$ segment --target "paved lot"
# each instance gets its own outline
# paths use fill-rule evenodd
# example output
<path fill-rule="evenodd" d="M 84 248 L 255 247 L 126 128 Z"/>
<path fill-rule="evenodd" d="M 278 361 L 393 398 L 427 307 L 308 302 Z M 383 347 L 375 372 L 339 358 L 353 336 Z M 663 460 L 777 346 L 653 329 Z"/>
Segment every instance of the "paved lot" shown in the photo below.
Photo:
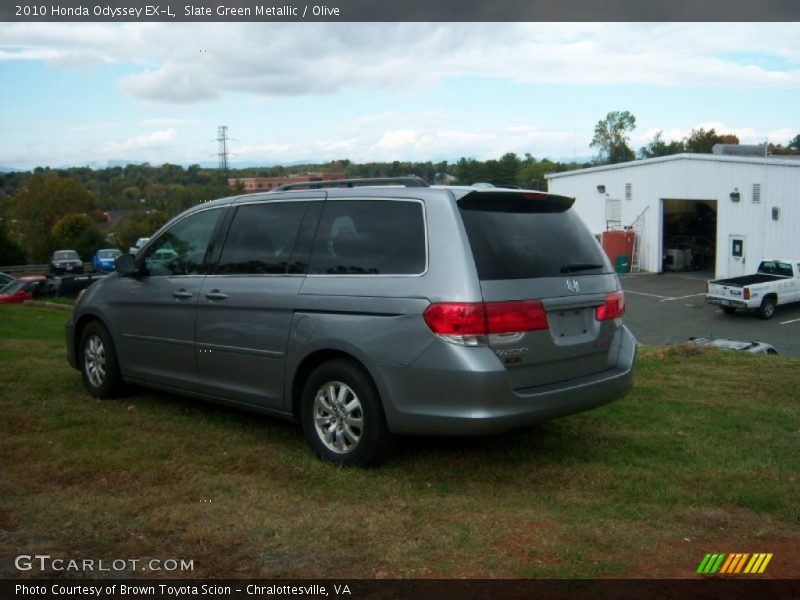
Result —
<path fill-rule="evenodd" d="M 685 274 L 644 274 L 624 275 L 620 277 L 626 296 L 626 310 L 625 321 L 641 343 L 666 344 L 686 341 L 691 336 L 735 339 L 745 341 L 755 340 L 772 344 L 782 354 L 800 357 L 800 303 L 779 307 L 775 317 L 767 322 L 754 314 L 741 313 L 726 315 L 717 306 L 705 303 L 705 279 L 703 275 L 689 273 Z"/>

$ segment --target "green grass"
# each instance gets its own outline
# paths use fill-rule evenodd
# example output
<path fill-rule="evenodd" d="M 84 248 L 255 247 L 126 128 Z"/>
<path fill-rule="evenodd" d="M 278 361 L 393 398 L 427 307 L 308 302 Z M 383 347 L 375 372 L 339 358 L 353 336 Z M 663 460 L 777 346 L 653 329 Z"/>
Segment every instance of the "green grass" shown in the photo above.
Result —
<path fill-rule="evenodd" d="M 501 436 L 469 439 L 407 438 L 392 461 L 375 470 L 340 469 L 318 461 L 307 448 L 297 425 L 140 389 L 119 400 L 99 401 L 84 392 L 79 374 L 66 365 L 63 332 L 67 313 L 23 306 L 1 306 L 0 319 L 0 556 L 39 552 L 61 557 L 193 558 L 197 577 L 691 577 L 706 551 L 776 552 L 768 573 L 799 577 L 800 517 L 798 376 L 800 361 L 783 357 L 762 357 L 681 347 L 641 349 L 634 393 L 607 407 Z M 0 562 L 0 576 L 19 576 L 10 560 Z"/>

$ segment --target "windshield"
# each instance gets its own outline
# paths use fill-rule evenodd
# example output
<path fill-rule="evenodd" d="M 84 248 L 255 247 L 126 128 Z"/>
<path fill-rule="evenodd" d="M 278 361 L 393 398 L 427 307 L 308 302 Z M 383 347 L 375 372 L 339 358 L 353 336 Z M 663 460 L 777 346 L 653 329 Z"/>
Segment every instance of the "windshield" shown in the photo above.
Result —
<path fill-rule="evenodd" d="M 98 251 L 98 258 L 114 258 L 120 255 L 121 251 L 114 249 L 108 250 L 102 250 Z"/>
<path fill-rule="evenodd" d="M 0 294 L 7 295 L 11 295 L 15 293 L 20 290 L 23 286 L 25 282 L 19 281 L 14 281 L 5 285 L 4 287 L 0 288 Z"/>
<path fill-rule="evenodd" d="M 79 260 L 79 257 L 76 251 L 59 251 L 54 254 L 54 260 Z"/>

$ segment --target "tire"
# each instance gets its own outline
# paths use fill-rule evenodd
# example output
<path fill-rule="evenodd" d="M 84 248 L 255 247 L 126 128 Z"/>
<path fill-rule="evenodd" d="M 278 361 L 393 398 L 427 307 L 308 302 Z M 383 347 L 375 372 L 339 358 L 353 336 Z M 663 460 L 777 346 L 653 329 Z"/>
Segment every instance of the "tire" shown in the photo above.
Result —
<path fill-rule="evenodd" d="M 98 321 L 92 321 L 85 328 L 82 334 L 78 353 L 79 363 L 84 385 L 91 395 L 98 398 L 109 398 L 119 395 L 123 388 L 123 383 L 114 346 L 109 333 L 105 326 Z"/>
<path fill-rule="evenodd" d="M 306 439 L 317 456 L 322 459 L 339 465 L 364 467 L 375 466 L 386 460 L 390 454 L 393 446 L 393 439 L 387 427 L 380 397 L 371 379 L 362 367 L 349 360 L 339 359 L 324 363 L 311 373 L 304 387 L 301 402 L 301 420 Z"/>
<path fill-rule="evenodd" d="M 758 308 L 758 313 L 761 318 L 766 320 L 771 319 L 774 315 L 777 307 L 776 303 L 774 299 L 770 297 L 763 298 L 763 300 L 759 309 Z"/>
<path fill-rule="evenodd" d="M 723 306 L 722 309 L 725 314 L 735 314 L 737 309 L 735 307 L 727 306 Z"/>

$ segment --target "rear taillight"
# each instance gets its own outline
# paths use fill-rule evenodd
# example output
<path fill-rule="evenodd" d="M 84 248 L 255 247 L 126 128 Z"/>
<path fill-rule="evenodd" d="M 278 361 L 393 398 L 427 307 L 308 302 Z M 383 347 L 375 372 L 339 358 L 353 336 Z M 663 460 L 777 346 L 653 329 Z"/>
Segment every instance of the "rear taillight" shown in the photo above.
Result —
<path fill-rule="evenodd" d="M 745 287 L 743 291 L 743 297 L 745 300 L 749 300 L 751 297 L 751 293 L 749 288 Z"/>
<path fill-rule="evenodd" d="M 493 334 L 502 334 L 519 333 L 548 328 L 547 315 L 540 300 L 525 300 L 519 301 L 476 303 L 433 303 L 425 310 L 423 317 L 426 323 L 433 332 L 452 342 L 467 345 L 481 345 L 487 343 L 486 336 Z"/>
<path fill-rule="evenodd" d="M 622 291 L 617 291 L 606 294 L 604 304 L 596 308 L 596 317 L 598 321 L 622 318 L 625 309 L 624 294 Z"/>
<path fill-rule="evenodd" d="M 430 305 L 425 311 L 423 315 L 425 322 L 434 333 L 448 335 L 476 335 L 485 334 L 486 324 L 485 308 L 483 303 L 436 303 Z"/>

